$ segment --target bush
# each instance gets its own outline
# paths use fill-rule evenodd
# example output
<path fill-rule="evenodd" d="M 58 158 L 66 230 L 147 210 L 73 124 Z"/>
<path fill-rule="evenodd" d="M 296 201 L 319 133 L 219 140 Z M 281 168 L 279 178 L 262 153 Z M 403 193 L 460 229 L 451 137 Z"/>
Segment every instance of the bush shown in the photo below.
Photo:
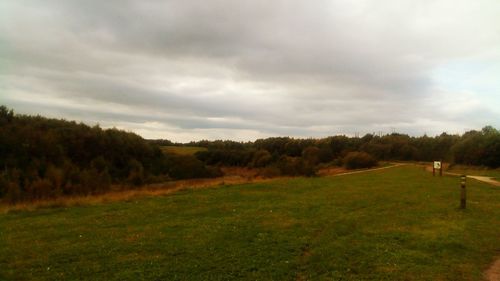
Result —
<path fill-rule="evenodd" d="M 92 168 L 88 169 L 82 171 L 80 175 L 80 180 L 81 186 L 79 192 L 83 194 L 96 194 L 104 192 L 109 190 L 111 185 L 111 179 L 107 171 L 99 173 L 96 169 Z"/>
<path fill-rule="evenodd" d="M 377 161 L 374 157 L 367 153 L 363 152 L 349 152 L 343 159 L 344 166 L 348 169 L 369 168 L 377 165 Z"/>
<path fill-rule="evenodd" d="M 138 161 L 134 159 L 133 159 L 129 161 L 129 169 L 128 182 L 132 184 L 133 185 L 138 186 L 143 184 L 145 180 L 144 169 L 142 164 Z"/>
<path fill-rule="evenodd" d="M 265 150 L 262 149 L 255 152 L 253 159 L 251 163 L 251 167 L 255 168 L 264 167 L 268 165 L 272 160 L 272 155 L 266 150 Z"/>
<path fill-rule="evenodd" d="M 45 199 L 49 198 L 54 197 L 53 193 L 54 189 L 52 184 L 50 180 L 43 178 L 45 179 L 37 179 L 31 183 L 29 187 L 28 188 L 28 195 L 32 200 L 41 199 Z"/>
<path fill-rule="evenodd" d="M 172 178 L 177 179 L 203 178 L 211 178 L 219 176 L 222 174 L 220 169 L 214 168 L 208 168 L 202 161 L 198 160 L 195 156 L 191 155 L 172 155 L 170 158 L 170 169 L 169 174 Z"/>
<path fill-rule="evenodd" d="M 278 162 L 277 165 L 282 175 L 295 176 L 304 174 L 304 165 L 302 159 L 299 157 L 282 156 Z"/>
<path fill-rule="evenodd" d="M 317 171 L 317 164 L 320 163 L 320 158 L 321 150 L 318 148 L 313 146 L 309 146 L 303 150 L 302 155 L 303 166 L 302 173 L 306 176 L 310 177 L 311 176 L 315 176 Z"/>

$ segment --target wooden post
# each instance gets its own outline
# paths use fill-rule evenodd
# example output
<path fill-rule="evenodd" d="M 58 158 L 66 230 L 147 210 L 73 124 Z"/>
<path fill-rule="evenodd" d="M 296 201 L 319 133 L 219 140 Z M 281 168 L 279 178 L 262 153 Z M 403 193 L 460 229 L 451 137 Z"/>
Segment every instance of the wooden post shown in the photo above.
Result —
<path fill-rule="evenodd" d="M 442 176 L 442 172 L 443 166 L 442 162 L 440 161 L 441 164 L 439 170 L 439 175 Z"/>
<path fill-rule="evenodd" d="M 433 176 L 435 176 L 435 168 L 433 164 Z"/>
<path fill-rule="evenodd" d="M 461 209 L 465 209 L 466 207 L 466 175 L 462 175 L 461 178 L 461 192 L 460 207 Z"/>

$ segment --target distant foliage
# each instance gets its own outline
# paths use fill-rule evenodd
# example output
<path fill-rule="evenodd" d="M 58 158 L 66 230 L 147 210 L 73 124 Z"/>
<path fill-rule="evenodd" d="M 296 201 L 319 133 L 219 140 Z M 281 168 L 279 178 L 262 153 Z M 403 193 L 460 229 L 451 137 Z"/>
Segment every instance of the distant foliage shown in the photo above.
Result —
<path fill-rule="evenodd" d="M 480 165 L 495 168 L 500 167 L 500 132 L 491 126 L 487 126 L 480 131 L 470 131 L 463 135 L 461 139 L 452 146 L 451 150 L 455 163 L 471 165 Z"/>
<path fill-rule="evenodd" d="M 226 149 L 216 148 L 211 150 L 195 152 L 195 155 L 197 158 L 209 165 L 237 166 L 241 167 L 245 167 L 249 165 L 252 161 L 254 156 L 254 151 L 241 149 L 242 150 L 230 149 Z"/>
<path fill-rule="evenodd" d="M 132 187 L 157 180 L 184 178 L 210 177 L 221 174 L 206 167 L 204 163 L 192 156 L 188 159 L 171 158 L 163 153 L 157 144 L 172 144 L 168 141 L 147 141 L 135 134 L 115 129 L 102 130 L 98 125 L 92 127 L 79 123 L 34 116 L 16 115 L 4 106 L 0 106 L 0 199 L 12 203 L 22 201 L 43 199 L 71 195 L 82 195 L 106 192 L 115 184 Z"/>
<path fill-rule="evenodd" d="M 479 131 L 470 131 L 461 136 L 445 134 L 433 137 L 426 136 L 416 137 L 396 133 L 385 135 L 368 134 L 362 137 L 333 136 L 320 139 L 299 139 L 287 137 L 278 137 L 259 139 L 254 142 L 238 142 L 226 140 L 210 141 L 206 140 L 184 144 L 174 143 L 168 140 L 145 140 L 136 134 L 115 129 L 104 130 L 97 126 L 90 127 L 85 124 L 36 116 L 17 115 L 10 109 L 0 105 L 0 201 L 12 202 L 43 199 L 71 195 L 82 195 L 106 192 L 116 184 L 130 188 L 148 183 L 173 179 L 181 179 L 222 176 L 220 166 L 248 167 L 260 170 L 260 175 L 268 177 L 280 175 L 295 176 L 315 176 L 319 165 L 344 165 L 349 169 L 375 166 L 378 160 L 393 160 L 426 161 L 441 160 L 458 164 L 479 165 L 493 168 L 500 167 L 500 131 L 488 125 Z M 160 146 L 180 146 L 201 147 L 205 150 L 183 155 L 161 151 Z"/>
<path fill-rule="evenodd" d="M 365 152 L 375 159 L 381 160 L 427 161 L 440 160 L 460 164 L 481 165 L 493 168 L 500 166 L 500 142 L 499 131 L 488 125 L 480 131 L 470 131 L 461 136 L 444 133 L 434 137 L 425 136 L 419 137 L 411 137 L 407 135 L 395 133 L 384 135 L 368 134 L 362 137 L 333 136 L 321 139 L 296 139 L 288 137 L 276 137 L 256 140 L 252 143 L 243 143 L 228 141 L 208 141 L 194 142 L 190 144 L 208 148 L 208 150 L 196 154 L 197 158 L 209 165 L 235 166 L 260 168 L 272 166 L 277 167 L 282 175 L 315 175 L 318 164 L 325 163 L 332 163 L 341 166 L 346 156 L 351 152 Z"/>
<path fill-rule="evenodd" d="M 170 164 L 169 174 L 174 178 L 179 179 L 202 178 L 209 178 L 223 175 L 219 168 L 209 168 L 201 161 L 194 156 L 190 155 L 173 155 L 169 158 Z"/>

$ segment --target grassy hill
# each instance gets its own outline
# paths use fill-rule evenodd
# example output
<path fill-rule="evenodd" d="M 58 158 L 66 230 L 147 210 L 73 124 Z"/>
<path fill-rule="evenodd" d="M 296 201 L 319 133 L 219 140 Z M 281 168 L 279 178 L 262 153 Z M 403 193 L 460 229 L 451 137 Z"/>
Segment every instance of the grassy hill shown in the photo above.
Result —
<path fill-rule="evenodd" d="M 141 198 L 129 201 L 95 205 L 14 212 L 0 215 L 0 280 L 278 280 L 482 280 L 482 273 L 492 261 L 500 248 L 498 229 L 500 222 L 500 190 L 475 181 L 468 182 L 468 210 L 459 210 L 459 179 L 455 177 L 436 177 L 412 165 L 377 171 L 336 177 L 281 179 L 267 182 L 198 190 L 187 190 L 166 196 Z"/>

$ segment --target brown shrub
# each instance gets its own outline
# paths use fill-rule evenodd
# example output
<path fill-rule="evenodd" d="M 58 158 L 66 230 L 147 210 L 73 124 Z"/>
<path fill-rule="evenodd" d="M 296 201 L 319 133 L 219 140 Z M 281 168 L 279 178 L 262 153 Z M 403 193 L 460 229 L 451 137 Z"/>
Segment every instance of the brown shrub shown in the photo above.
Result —
<path fill-rule="evenodd" d="M 344 166 L 348 169 L 369 168 L 377 165 L 377 161 L 374 157 L 367 153 L 363 152 L 349 152 L 343 159 Z"/>

